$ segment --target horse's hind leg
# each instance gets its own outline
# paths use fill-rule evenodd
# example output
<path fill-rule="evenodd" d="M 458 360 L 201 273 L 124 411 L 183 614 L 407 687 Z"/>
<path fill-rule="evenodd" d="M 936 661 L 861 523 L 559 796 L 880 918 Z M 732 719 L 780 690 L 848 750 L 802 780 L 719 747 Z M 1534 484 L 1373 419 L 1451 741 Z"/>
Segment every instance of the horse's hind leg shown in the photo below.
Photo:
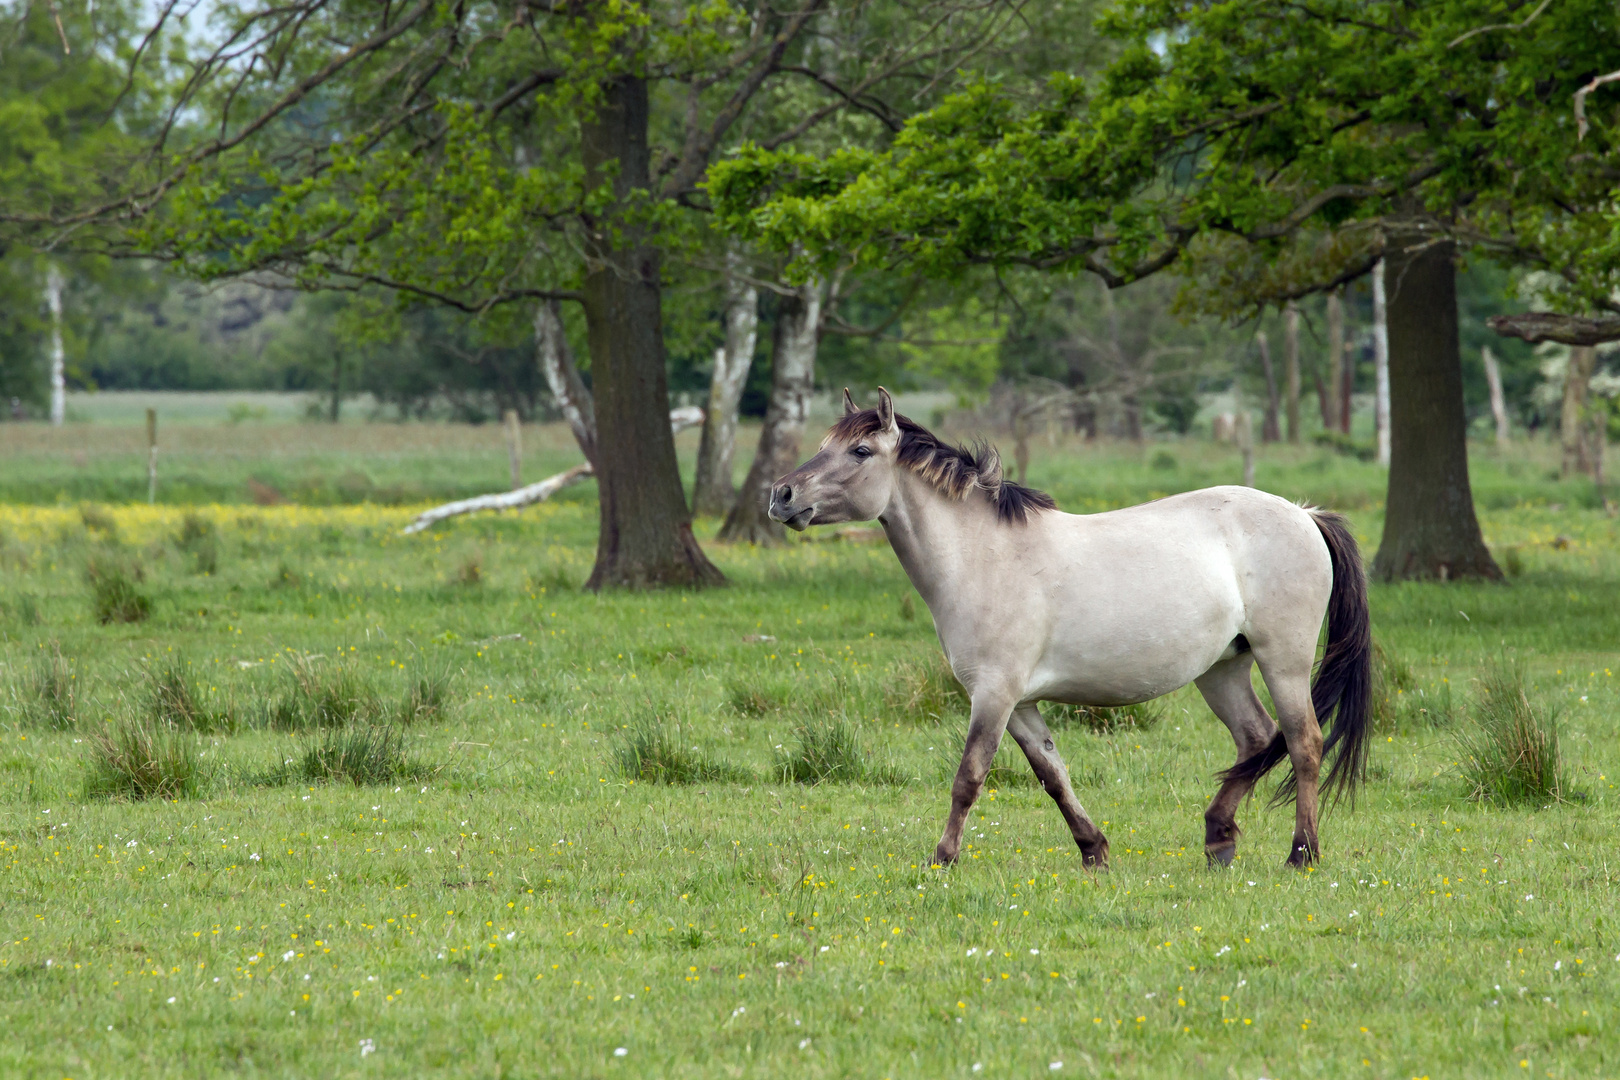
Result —
<path fill-rule="evenodd" d="M 1277 722 L 1285 739 L 1296 787 L 1296 825 L 1287 864 L 1303 868 L 1316 860 L 1318 853 L 1318 797 L 1323 738 L 1312 704 L 1310 682 L 1314 645 L 1312 639 L 1309 651 L 1300 651 L 1300 655 L 1279 657 L 1268 651 L 1258 652 L 1257 660 L 1277 711 Z"/>
<path fill-rule="evenodd" d="M 1068 772 L 1055 746 L 1055 742 L 1036 705 L 1030 702 L 1013 710 L 1008 728 L 1027 758 L 1036 776 L 1062 813 L 1081 852 L 1085 866 L 1106 869 L 1108 858 L 1108 844 L 1104 835 L 1090 819 L 1073 792 Z"/>
<path fill-rule="evenodd" d="M 1196 680 L 1196 685 L 1210 708 L 1228 728 L 1235 742 L 1239 762 L 1262 750 L 1275 735 L 1277 728 L 1254 692 L 1250 676 L 1253 655 L 1245 651 L 1232 659 L 1218 662 Z M 1233 777 L 1226 779 L 1205 812 L 1206 834 L 1206 857 L 1210 865 L 1229 866 L 1235 855 L 1237 838 L 1240 833 L 1235 821 L 1235 810 L 1252 788 L 1253 781 Z"/>

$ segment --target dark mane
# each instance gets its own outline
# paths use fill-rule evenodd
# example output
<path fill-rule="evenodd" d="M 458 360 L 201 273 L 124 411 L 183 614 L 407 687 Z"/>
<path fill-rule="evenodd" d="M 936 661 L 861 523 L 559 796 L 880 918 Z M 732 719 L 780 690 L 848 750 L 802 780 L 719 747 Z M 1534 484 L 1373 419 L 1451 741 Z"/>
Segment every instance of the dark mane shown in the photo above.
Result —
<path fill-rule="evenodd" d="M 999 520 L 1006 523 L 1025 524 L 1031 512 L 1055 509 L 1055 501 L 1045 493 L 1004 479 L 999 454 L 994 448 L 982 443 L 966 447 L 952 446 L 906 416 L 895 414 L 895 420 L 900 430 L 898 460 L 901 465 L 926 480 L 947 497 L 959 500 L 975 489 L 984 491 L 995 503 Z M 878 433 L 883 426 L 876 409 L 864 409 L 842 416 L 832 427 L 828 437 L 850 440 Z"/>

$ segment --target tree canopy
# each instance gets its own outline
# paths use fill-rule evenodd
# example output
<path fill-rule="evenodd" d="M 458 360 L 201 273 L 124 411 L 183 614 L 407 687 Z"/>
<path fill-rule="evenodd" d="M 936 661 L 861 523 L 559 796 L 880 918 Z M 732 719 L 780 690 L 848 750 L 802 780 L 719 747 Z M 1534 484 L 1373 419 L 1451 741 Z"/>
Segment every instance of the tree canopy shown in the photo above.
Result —
<path fill-rule="evenodd" d="M 1209 3 L 1133 0 L 1108 8 L 1098 26 L 1116 44 L 1117 58 L 1094 80 L 1054 72 L 1041 99 L 1021 102 L 987 79 L 913 120 L 886 151 L 855 147 L 823 159 L 753 146 L 719 168 L 710 187 L 733 229 L 784 250 L 796 244 L 820 259 L 852 258 L 877 265 L 905 261 L 945 275 L 977 263 L 1091 270 L 1116 285 L 1156 272 L 1202 244 L 1238 237 L 1275 265 L 1304 230 L 1332 235 L 1270 290 L 1273 298 L 1310 291 L 1365 273 L 1381 254 L 1383 228 L 1393 219 L 1560 275 L 1571 304 L 1600 307 L 1614 304 L 1617 223 L 1609 196 L 1617 174 L 1615 108 L 1600 87 L 1582 98 L 1585 131 L 1575 113 L 1576 95 L 1608 71 L 1620 51 L 1620 23 L 1607 2 L 1503 3 L 1490 0 Z"/>

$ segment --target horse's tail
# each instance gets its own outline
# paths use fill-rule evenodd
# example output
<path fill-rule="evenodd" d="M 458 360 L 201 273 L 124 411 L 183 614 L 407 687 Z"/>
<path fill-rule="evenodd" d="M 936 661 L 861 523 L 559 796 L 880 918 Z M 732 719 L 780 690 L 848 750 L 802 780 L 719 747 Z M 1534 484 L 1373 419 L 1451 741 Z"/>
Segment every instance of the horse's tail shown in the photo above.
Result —
<path fill-rule="evenodd" d="M 1333 713 L 1332 727 L 1324 742 L 1323 755 L 1332 761 L 1321 789 L 1335 800 L 1346 793 L 1352 798 L 1363 775 L 1370 727 L 1372 643 L 1366 581 L 1359 550 L 1346 520 L 1339 514 L 1314 509 L 1309 511 L 1328 547 L 1334 580 L 1328 606 L 1326 647 L 1312 687 L 1312 705 L 1319 723 L 1325 724 Z M 1223 772 L 1222 778 L 1257 782 L 1288 756 L 1284 736 L 1279 732 L 1266 747 Z M 1272 804 L 1288 801 L 1296 790 L 1292 775 L 1280 784 Z"/>

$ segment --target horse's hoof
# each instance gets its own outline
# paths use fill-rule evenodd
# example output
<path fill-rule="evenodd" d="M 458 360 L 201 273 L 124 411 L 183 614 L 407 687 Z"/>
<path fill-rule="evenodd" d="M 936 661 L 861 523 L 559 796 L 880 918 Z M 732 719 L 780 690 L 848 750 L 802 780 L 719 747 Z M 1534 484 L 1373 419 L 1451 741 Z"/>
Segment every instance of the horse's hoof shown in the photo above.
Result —
<path fill-rule="evenodd" d="M 1236 848 L 1235 843 L 1226 843 L 1212 846 L 1206 846 L 1206 857 L 1209 868 L 1226 868 L 1230 867 L 1235 857 Z"/>
<path fill-rule="evenodd" d="M 950 854 L 942 849 L 937 849 L 934 856 L 932 866 L 939 868 L 948 868 L 955 864 L 958 858 L 957 854 Z"/>
<path fill-rule="evenodd" d="M 1286 862 L 1287 865 L 1296 869 L 1304 869 L 1312 865 L 1317 860 L 1317 853 L 1313 846 L 1302 842 L 1295 844 Z"/>
<path fill-rule="evenodd" d="M 1108 870 L 1108 849 L 1106 844 L 1091 850 L 1081 849 L 1082 861 L 1085 868 L 1089 870 L 1105 872 Z"/>

